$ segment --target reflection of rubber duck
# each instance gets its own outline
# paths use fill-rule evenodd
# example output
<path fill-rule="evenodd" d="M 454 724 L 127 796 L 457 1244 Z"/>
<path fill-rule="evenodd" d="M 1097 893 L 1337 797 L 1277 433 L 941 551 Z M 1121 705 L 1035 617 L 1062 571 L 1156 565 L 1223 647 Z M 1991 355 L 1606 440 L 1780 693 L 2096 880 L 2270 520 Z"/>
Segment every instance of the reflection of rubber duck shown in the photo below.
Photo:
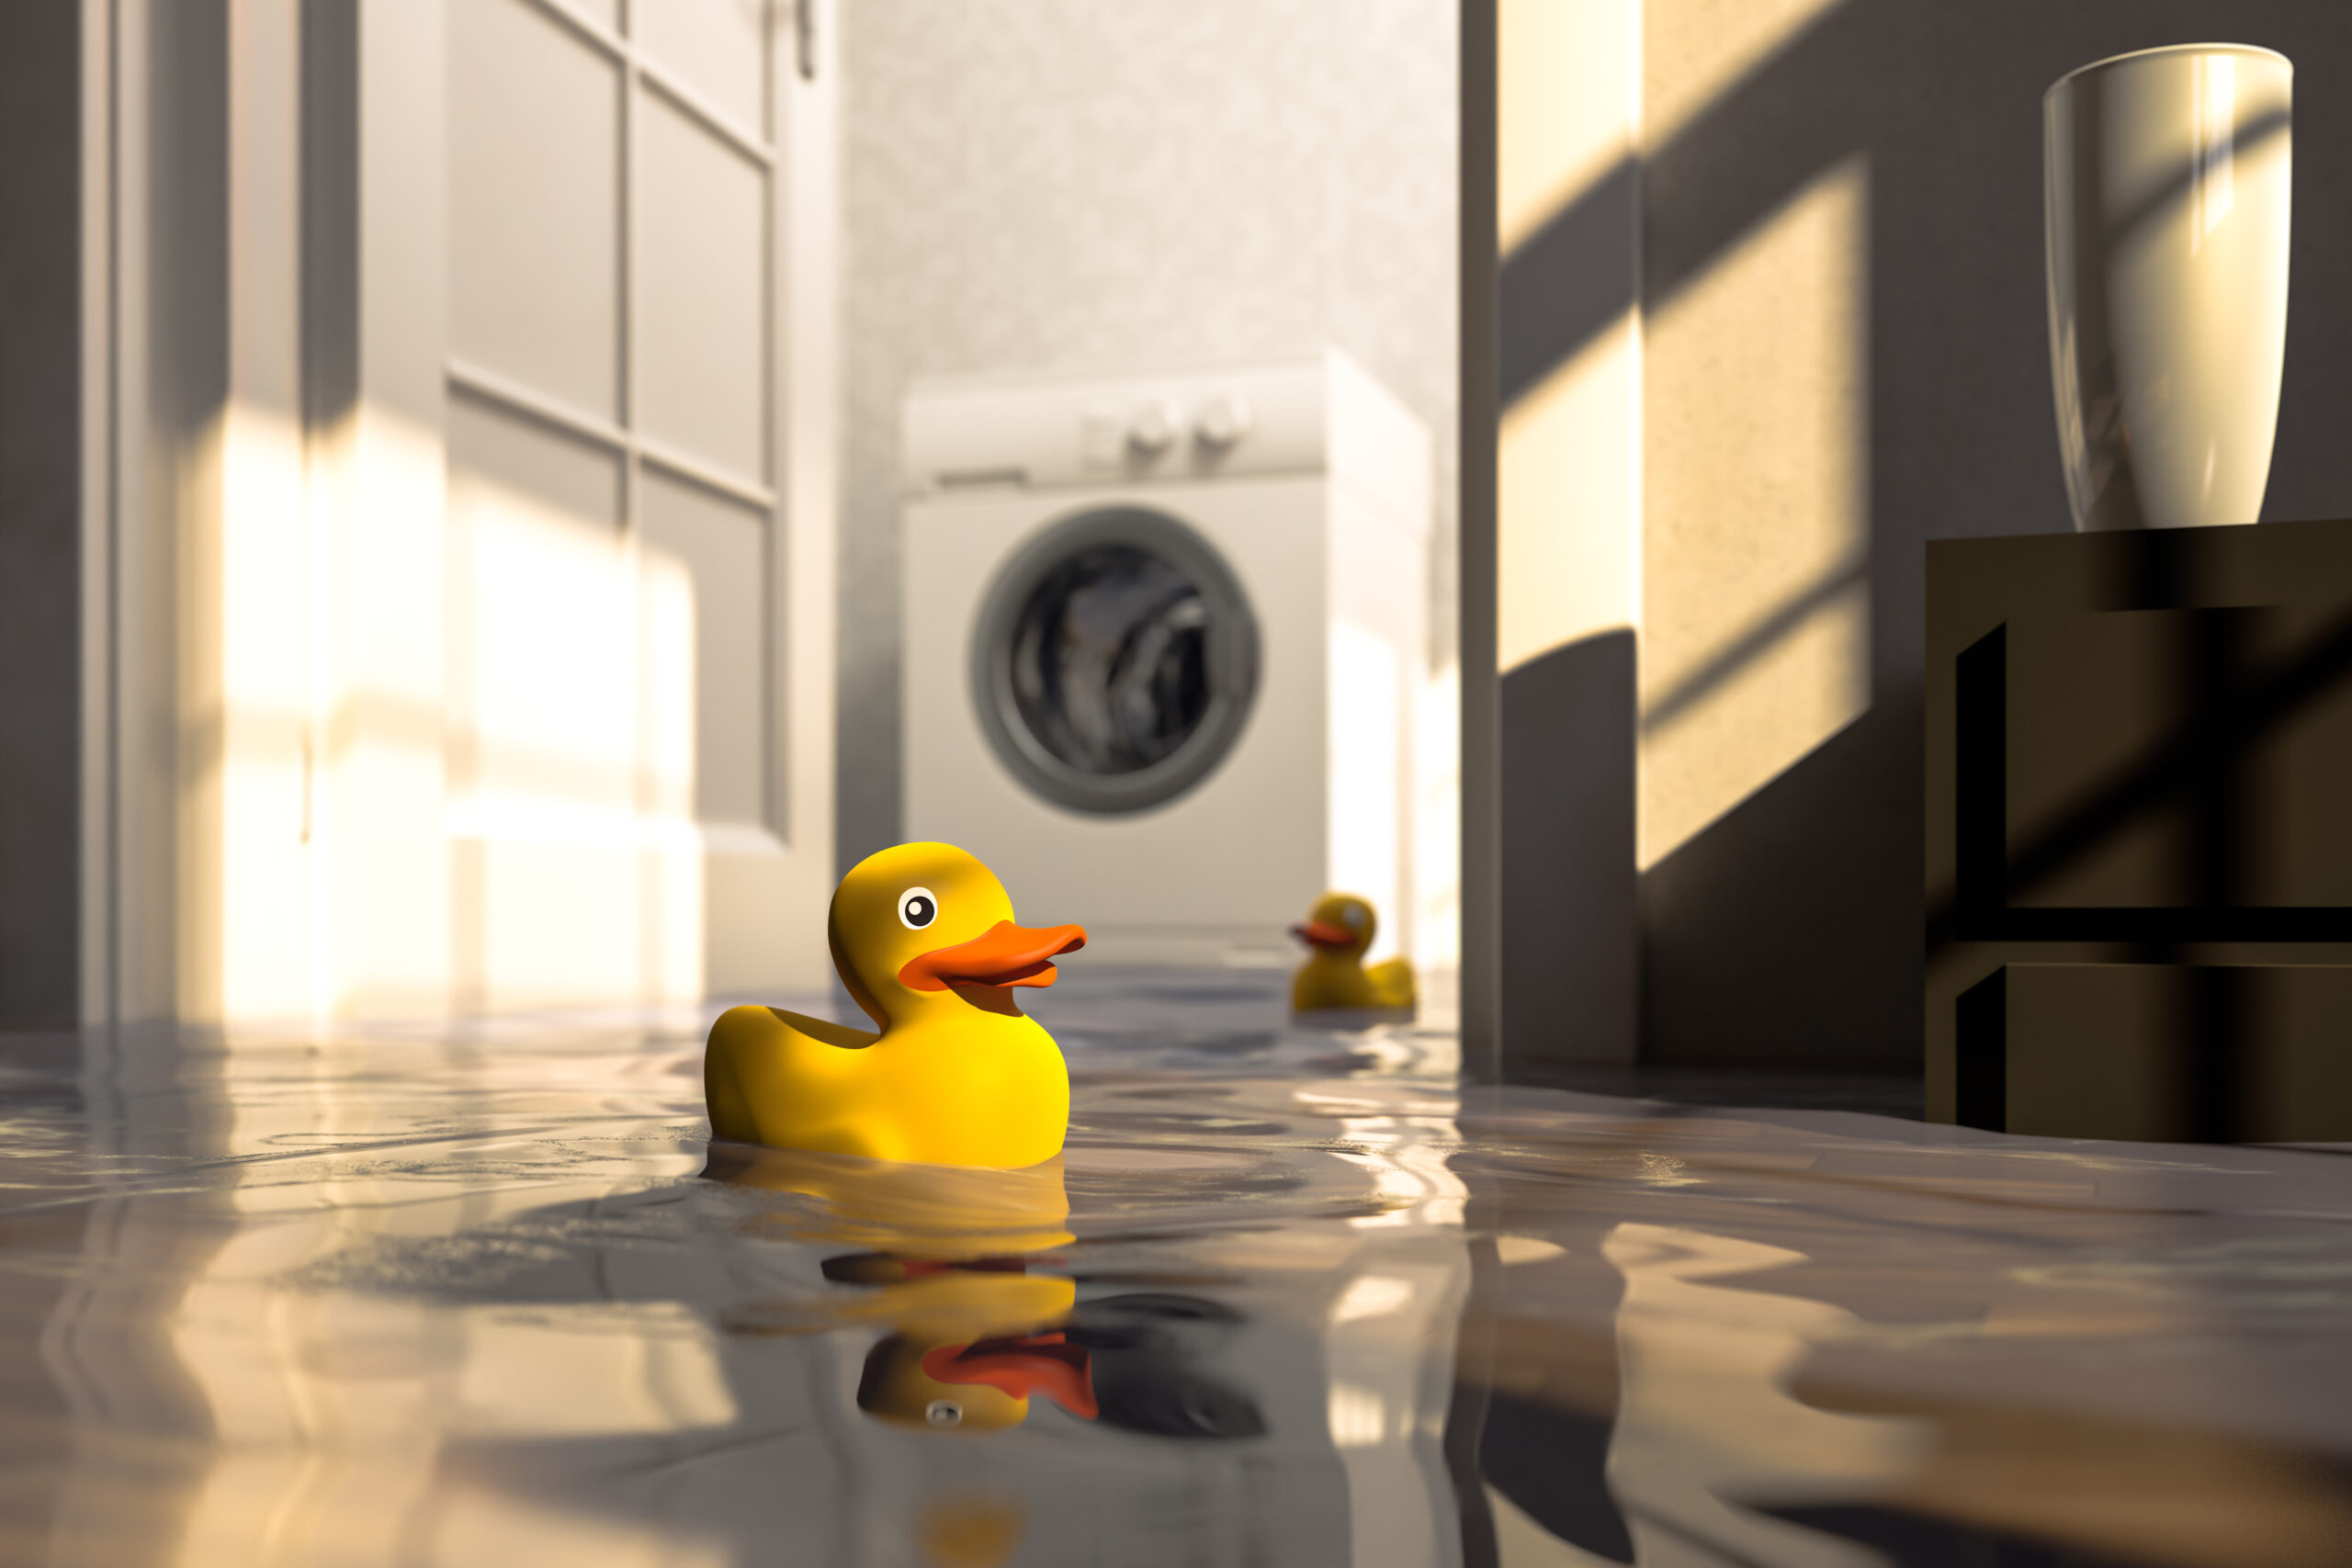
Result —
<path fill-rule="evenodd" d="M 1020 1169 L 992 1169 L 915 1164 L 889 1165 L 842 1156 L 717 1141 L 709 1146 L 705 1177 L 741 1188 L 799 1194 L 818 1201 L 817 1205 L 785 1205 L 750 1217 L 755 1230 L 819 1245 L 850 1245 L 899 1256 L 944 1261 L 1048 1251 L 1071 1242 L 1063 1165 L 1058 1158 Z"/>
<path fill-rule="evenodd" d="M 840 1156 L 715 1143 L 705 1176 L 738 1187 L 798 1194 L 819 1200 L 746 1216 L 749 1228 L 803 1243 L 846 1244 L 867 1249 L 826 1258 L 824 1277 L 855 1291 L 782 1297 L 737 1307 L 727 1315 L 730 1331 L 758 1335 L 824 1333 L 855 1323 L 881 1323 L 928 1346 L 1022 1333 L 1040 1323 L 1057 1323 L 1075 1300 L 1072 1281 L 1051 1268 L 1050 1254 L 1072 1240 L 1061 1160 L 1014 1170 L 883 1164 Z"/>
<path fill-rule="evenodd" d="M 1019 1424 L 1036 1388 L 1091 1409 L 1091 1400 L 1049 1348 L 1044 1365 L 1030 1365 L 1025 1339 L 1056 1329 L 1075 1301 L 1075 1284 L 1050 1262 L 1051 1250 L 1069 1243 L 1069 1203 L 1059 1158 L 1019 1169 L 961 1168 L 924 1164 L 888 1165 L 831 1154 L 714 1143 L 705 1175 L 737 1187 L 802 1195 L 819 1201 L 752 1217 L 752 1225 L 805 1242 L 848 1243 L 872 1249 L 831 1256 L 821 1264 L 825 1279 L 852 1291 L 778 1299 L 738 1308 L 728 1318 L 731 1331 L 756 1335 L 823 1333 L 858 1323 L 888 1325 L 889 1332 L 870 1354 L 857 1400 L 871 1415 L 908 1426 L 990 1430 Z M 933 1351 L 951 1357 L 984 1346 L 969 1364 L 935 1378 L 924 1367 Z"/>
<path fill-rule="evenodd" d="M 1254 1437 L 1265 1429 L 1251 1400 L 1195 1371 L 1194 1360 L 1239 1320 L 1232 1309 L 1199 1297 L 1151 1292 L 1076 1303 L 1077 1283 L 1059 1269 L 1057 1250 L 1073 1240 L 1061 1160 L 1011 1170 L 876 1162 L 837 1155 L 719 1142 L 711 1145 L 706 1176 L 731 1186 L 809 1198 L 745 1216 L 748 1225 L 803 1243 L 846 1244 L 866 1249 L 826 1257 L 821 1273 L 842 1291 L 745 1303 L 725 1315 L 729 1332 L 758 1336 L 830 1333 L 855 1324 L 885 1324 L 888 1332 L 869 1352 L 856 1399 L 869 1416 L 901 1426 L 975 1433 L 1018 1426 L 1040 1394 L 1082 1419 L 1159 1436 L 1222 1438 Z"/>
<path fill-rule="evenodd" d="M 959 848 L 914 842 L 867 856 L 842 880 L 831 906 L 828 934 L 836 968 L 850 994 L 880 1028 L 876 1033 L 763 1006 L 734 1007 L 712 1025 L 705 1060 L 706 1093 L 715 1136 L 776 1146 L 923 1163 L 1012 1168 L 1045 1161 L 1059 1151 L 1067 1130 L 1068 1071 L 1052 1036 L 1016 1007 L 1011 987 L 1052 984 L 1054 957 L 1084 945 L 1084 931 L 1075 925 L 1030 930 L 1012 923 L 1010 898 L 989 868 Z"/>
<path fill-rule="evenodd" d="M 1291 929 L 1291 933 L 1309 944 L 1313 952 L 1293 978 L 1292 1005 L 1295 1011 L 1411 1011 L 1415 1007 L 1414 977 L 1409 963 L 1399 957 L 1365 968 L 1362 961 L 1377 931 L 1376 916 L 1366 899 L 1335 892 L 1317 900 L 1306 922 Z"/>
<path fill-rule="evenodd" d="M 1064 1275 L 1032 1272 L 1031 1260 L 1014 1256 L 940 1261 L 863 1253 L 827 1260 L 824 1272 L 836 1282 L 875 1287 L 856 1316 L 884 1316 L 896 1330 L 871 1348 L 855 1399 L 868 1414 L 894 1423 L 945 1430 L 990 1431 L 1018 1425 L 1027 1416 L 1031 1394 L 1039 1393 L 1088 1419 L 1097 1413 L 1083 1354 L 1067 1344 L 1057 1326 L 1075 1301 L 1075 1285 Z"/>
<path fill-rule="evenodd" d="M 860 1408 L 883 1420 L 941 1430 L 993 1431 L 1018 1425 L 1027 1417 L 1032 1395 L 1042 1395 L 1083 1419 L 1093 1420 L 1100 1412 L 1090 1377 L 1090 1355 L 1057 1328 L 1032 1326 L 1030 1332 L 986 1337 L 954 1342 L 932 1342 L 913 1334 L 893 1334 L 876 1344 L 867 1356 L 856 1397 Z"/>
<path fill-rule="evenodd" d="M 938 1568 L 996 1568 L 1010 1560 L 1026 1534 L 1027 1509 L 1020 1498 L 980 1492 L 957 1491 L 943 1494 L 925 1504 L 919 1517 L 916 1538 L 927 1559 Z"/>
<path fill-rule="evenodd" d="M 871 1348 L 855 1399 L 867 1414 L 900 1425 L 970 1432 L 1001 1430 L 1025 1420 L 1033 1396 L 1042 1395 L 1081 1419 L 1164 1438 L 1233 1438 L 1262 1436 L 1265 1425 L 1251 1399 L 1195 1370 L 1185 1330 L 1222 1331 L 1239 1320 L 1231 1309 L 1198 1297 L 1143 1292 L 1085 1303 L 1017 1333 L 976 1333 L 978 1316 L 959 1325 L 965 1337 L 952 1341 L 941 1335 L 942 1320 L 910 1321 Z M 949 1266 L 970 1286 L 992 1281 L 1002 1294 L 993 1306 L 1012 1305 L 1023 1260 L 1001 1259 Z M 827 1276 L 841 1279 L 888 1270 L 896 1260 L 869 1257 L 828 1261 Z M 975 1289 L 966 1303 L 977 1309 L 984 1299 Z M 938 1272 L 924 1268 L 918 1278 L 935 1280 Z"/>

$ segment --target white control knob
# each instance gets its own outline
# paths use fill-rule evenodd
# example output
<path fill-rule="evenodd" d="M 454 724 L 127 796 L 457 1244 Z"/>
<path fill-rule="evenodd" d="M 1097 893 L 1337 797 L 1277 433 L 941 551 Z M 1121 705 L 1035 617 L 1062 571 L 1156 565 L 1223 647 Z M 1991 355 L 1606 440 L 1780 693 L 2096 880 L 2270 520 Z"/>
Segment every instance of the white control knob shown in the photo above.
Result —
<path fill-rule="evenodd" d="M 1183 429 L 1182 413 L 1171 403 L 1162 401 L 1145 405 L 1132 418 L 1127 428 L 1127 443 L 1132 451 L 1147 457 L 1155 457 L 1164 452 L 1175 443 Z"/>
<path fill-rule="evenodd" d="M 1196 410 L 1193 423 L 1195 439 L 1203 447 L 1222 452 L 1237 444 L 1250 429 L 1251 411 L 1246 400 L 1230 395 L 1216 395 L 1204 400 Z"/>

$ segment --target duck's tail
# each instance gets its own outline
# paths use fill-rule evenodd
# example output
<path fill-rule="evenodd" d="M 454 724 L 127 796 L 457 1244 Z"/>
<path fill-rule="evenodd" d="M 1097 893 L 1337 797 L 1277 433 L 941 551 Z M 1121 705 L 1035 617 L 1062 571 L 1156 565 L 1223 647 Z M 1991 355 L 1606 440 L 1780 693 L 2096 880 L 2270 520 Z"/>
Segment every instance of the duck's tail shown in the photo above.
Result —
<path fill-rule="evenodd" d="M 1370 966 L 1366 972 L 1374 991 L 1375 1005 L 1383 1009 L 1410 1010 L 1416 1007 L 1417 999 L 1414 973 L 1408 961 L 1399 956 Z"/>

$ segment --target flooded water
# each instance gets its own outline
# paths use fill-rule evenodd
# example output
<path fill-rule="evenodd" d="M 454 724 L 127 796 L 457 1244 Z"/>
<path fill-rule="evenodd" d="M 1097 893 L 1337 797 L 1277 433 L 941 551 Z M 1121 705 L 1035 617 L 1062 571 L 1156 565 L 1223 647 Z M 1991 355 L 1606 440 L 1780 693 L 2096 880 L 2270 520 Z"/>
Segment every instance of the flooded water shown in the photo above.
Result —
<path fill-rule="evenodd" d="M 699 1100 L 700 1014 L 307 1036 L 17 1041 L 8 1059 L 0 1318 L 0 1560 L 52 1564 L 1393 1564 L 1396 1565 L 2341 1564 L 2352 1549 L 2352 1152 L 2075 1144 L 1973 1133 L 1850 1112 L 1696 1109 L 1553 1090 L 1458 1089 L 1444 1032 L 1292 1031 L 1260 977 L 1081 978 L 1034 1003 L 1069 1048 L 1076 1092 L 1069 1146 L 1055 1166 L 989 1174 L 710 1145 Z"/>

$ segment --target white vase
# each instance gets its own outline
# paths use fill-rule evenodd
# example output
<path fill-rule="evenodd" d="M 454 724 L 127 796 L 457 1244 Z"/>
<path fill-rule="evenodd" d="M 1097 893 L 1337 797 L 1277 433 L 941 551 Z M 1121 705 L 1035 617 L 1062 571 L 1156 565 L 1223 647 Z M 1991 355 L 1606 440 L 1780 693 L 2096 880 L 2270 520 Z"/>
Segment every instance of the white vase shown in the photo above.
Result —
<path fill-rule="evenodd" d="M 2283 358 L 2290 246 L 2291 62 L 2275 51 L 2242 45 L 2198 44 L 2142 51 L 2088 64 L 2064 77 L 2045 94 L 2046 249 L 2052 367 L 2062 450 L 2075 523 L 2082 531 L 2253 523 L 2258 516 L 2272 453 Z"/>

